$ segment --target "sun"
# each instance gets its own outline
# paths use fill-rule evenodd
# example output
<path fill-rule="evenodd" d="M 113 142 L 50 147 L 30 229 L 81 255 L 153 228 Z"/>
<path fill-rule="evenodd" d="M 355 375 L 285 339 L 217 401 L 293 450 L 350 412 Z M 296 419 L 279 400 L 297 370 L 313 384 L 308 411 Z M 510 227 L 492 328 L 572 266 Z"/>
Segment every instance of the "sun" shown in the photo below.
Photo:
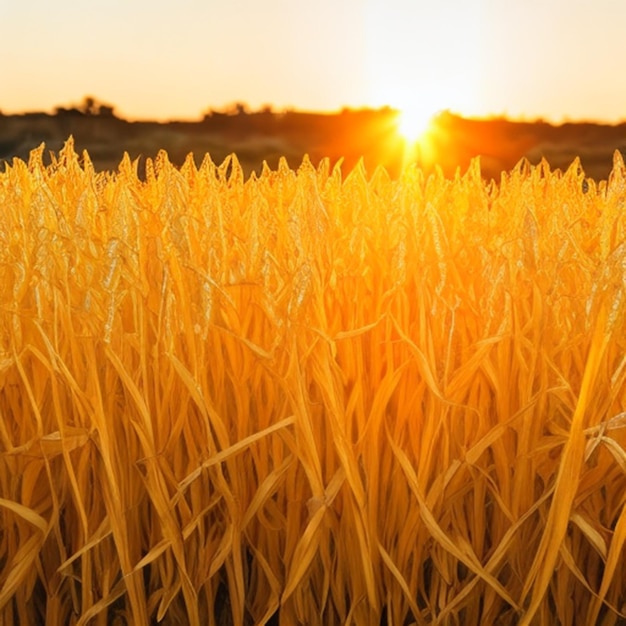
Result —
<path fill-rule="evenodd" d="M 401 109 L 398 120 L 398 132 L 410 145 L 421 141 L 429 130 L 437 112 L 429 108 L 413 105 L 409 105 Z"/>

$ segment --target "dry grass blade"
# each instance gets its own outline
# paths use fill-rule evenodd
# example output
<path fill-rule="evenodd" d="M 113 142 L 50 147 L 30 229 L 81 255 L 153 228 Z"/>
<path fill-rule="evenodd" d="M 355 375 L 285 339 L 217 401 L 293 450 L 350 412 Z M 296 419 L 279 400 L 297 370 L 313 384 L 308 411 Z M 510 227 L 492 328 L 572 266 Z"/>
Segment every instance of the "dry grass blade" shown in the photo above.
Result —
<path fill-rule="evenodd" d="M 233 456 L 241 452 L 271 434 L 294 424 L 294 417 L 288 417 L 275 424 L 244 439 L 215 454 L 205 461 L 192 473 L 184 478 L 178 485 L 176 499 L 184 493 L 191 483 L 195 481 L 200 475 L 202 471 L 219 464 L 223 463 Z M 175 504 L 176 500 L 172 500 L 172 504 Z"/>
<path fill-rule="evenodd" d="M 46 533 L 48 525 L 44 519 L 44 518 L 28 507 L 27 507 L 16 502 L 9 501 L 3 498 L 0 498 L 0 507 L 4 508 L 11 511 L 32 525 L 39 529 L 42 533 Z"/>
<path fill-rule="evenodd" d="M 378 548 L 386 567 L 389 569 L 394 577 L 398 582 L 403 592 L 413 614 L 419 621 L 421 613 L 417 605 L 410 588 L 406 580 L 396 565 L 391 557 L 381 544 L 379 542 Z"/>
<path fill-rule="evenodd" d="M 414 469 L 404 452 L 388 437 L 391 448 L 406 476 L 410 487 L 420 507 L 420 516 L 434 540 L 459 561 L 481 578 L 499 594 L 508 604 L 516 609 L 521 610 L 518 605 L 496 578 L 483 568 L 473 553 L 465 550 L 445 533 L 439 525 L 427 505 Z"/>
<path fill-rule="evenodd" d="M 573 510 L 570 519 L 583 533 L 598 552 L 603 558 L 605 561 L 607 556 L 607 547 L 606 542 L 600 533 L 580 514 Z"/>
<path fill-rule="evenodd" d="M 540 545 L 524 586 L 523 596 L 527 596 L 532 586 L 532 594 L 529 606 L 521 621 L 519 626 L 529 626 L 539 606 L 551 579 L 571 514 L 572 503 L 576 494 L 577 482 L 583 464 L 585 448 L 584 433 L 584 421 L 591 395 L 594 391 L 594 385 L 605 350 L 610 338 L 606 327 L 607 315 L 606 307 L 602 307 L 595 323 L 595 329 L 587 357 L 577 404 L 572 420 L 572 424 L 558 471 L 553 500 Z"/>
<path fill-rule="evenodd" d="M 318 503 L 311 515 L 308 523 L 294 550 L 281 599 L 281 603 L 285 603 L 303 579 L 312 561 L 319 550 L 320 535 L 321 526 L 328 509 L 337 495 L 345 479 L 345 474 L 342 470 L 338 471 L 330 482 L 324 496 L 322 502 Z"/>
<path fill-rule="evenodd" d="M 8 571 L 7 575 L 0 590 L 0 611 L 8 604 L 26 577 L 30 575 L 34 563 L 38 557 L 43 541 L 41 535 L 33 535 L 25 540 L 15 553 L 13 561 L 6 566 Z"/>
<path fill-rule="evenodd" d="M 79 620 L 76 622 L 76 626 L 86 626 L 92 620 L 123 596 L 126 590 L 123 581 L 119 581 L 107 596 L 99 600 L 92 605 L 81 615 Z"/>
<path fill-rule="evenodd" d="M 600 587 L 598 593 L 590 607 L 587 622 L 596 624 L 602 603 L 606 596 L 610 586 L 616 573 L 621 573 L 617 566 L 623 563 L 623 551 L 626 544 L 626 506 L 622 506 L 622 510 L 616 523 L 611 544 L 610 544 Z M 621 614 L 620 617 L 626 619 L 626 615 Z M 625 613 L 623 605 L 621 613 Z M 618 580 L 618 584 L 622 581 Z"/>

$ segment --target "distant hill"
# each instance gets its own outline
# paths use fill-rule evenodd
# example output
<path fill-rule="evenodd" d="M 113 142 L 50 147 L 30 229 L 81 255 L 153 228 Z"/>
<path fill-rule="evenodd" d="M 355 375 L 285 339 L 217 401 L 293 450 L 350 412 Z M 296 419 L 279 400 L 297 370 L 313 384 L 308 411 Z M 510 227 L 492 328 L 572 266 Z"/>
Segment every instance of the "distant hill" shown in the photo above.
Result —
<path fill-rule="evenodd" d="M 29 113 L 18 115 L 0 115 L 0 162 L 17 157 L 27 160 L 31 150 L 44 142 L 48 151 L 57 152 L 71 134 L 78 150 L 87 150 L 95 167 L 100 170 L 115 170 L 126 151 L 142 170 L 146 157 L 154 158 L 160 149 L 166 150 L 174 163 L 181 164 L 191 151 L 199 165 L 206 153 L 218 164 L 234 151 L 247 175 L 260 172 L 264 161 L 272 168 L 277 167 L 279 158 L 284 155 L 291 167 L 297 167 L 306 153 L 315 164 L 327 156 L 333 166 L 342 158 L 344 171 L 348 171 L 362 158 L 369 173 L 379 164 L 385 166 L 393 177 L 402 170 L 407 145 L 397 132 L 398 112 L 390 108 L 346 110 L 333 114 L 292 111 L 278 113 L 267 110 L 249 113 L 242 108 L 227 113 L 211 112 L 198 122 L 133 122 L 118 118 L 110 106 L 95 106 L 91 101 L 91 108 L 58 108 L 55 114 Z M 606 125 L 591 123 L 570 123 L 555 125 L 544 122 L 517 122 L 505 119 L 467 119 L 443 112 L 435 120 L 428 134 L 428 142 L 417 158 L 426 170 L 439 165 L 449 177 L 458 169 L 465 170 L 473 157 L 480 156 L 484 178 L 498 180 L 502 171 L 511 169 L 524 156 L 533 164 L 545 157 L 553 168 L 566 169 L 578 155 L 587 176 L 597 179 L 606 179 L 611 169 L 613 152 L 617 149 L 626 154 L 626 124 Z"/>

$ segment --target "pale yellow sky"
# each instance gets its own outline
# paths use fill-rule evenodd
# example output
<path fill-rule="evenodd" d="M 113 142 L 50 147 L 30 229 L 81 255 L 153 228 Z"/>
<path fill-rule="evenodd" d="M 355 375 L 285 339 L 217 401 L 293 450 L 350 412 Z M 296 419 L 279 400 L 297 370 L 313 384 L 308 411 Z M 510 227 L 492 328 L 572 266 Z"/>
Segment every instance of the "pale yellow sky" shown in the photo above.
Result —
<path fill-rule="evenodd" d="M 253 110 L 270 103 L 275 109 L 336 110 L 344 106 L 375 106 L 414 107 L 429 110 L 449 109 L 467 115 L 507 114 L 514 117 L 562 119 L 596 119 L 615 122 L 626 118 L 626 81 L 622 67 L 626 51 L 626 3 L 622 0 L 281 0 L 229 0 L 221 2 L 210 0 L 95 0 L 79 3 L 68 0 L 31 0 L 27 2 L 0 0 L 0 38 L 4 54 L 0 72 L 0 111 L 7 113 L 37 110 L 51 111 L 55 106 L 78 104 L 87 93 L 115 106 L 119 115 L 134 119 L 197 119 L 210 108 L 219 109 L 236 101 L 247 102 Z"/>

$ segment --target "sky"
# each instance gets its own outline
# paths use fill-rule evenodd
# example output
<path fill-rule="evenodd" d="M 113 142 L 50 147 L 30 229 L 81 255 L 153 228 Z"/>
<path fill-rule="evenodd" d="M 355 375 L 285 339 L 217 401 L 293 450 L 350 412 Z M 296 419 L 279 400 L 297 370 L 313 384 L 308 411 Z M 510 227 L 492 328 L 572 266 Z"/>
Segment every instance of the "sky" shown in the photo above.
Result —
<path fill-rule="evenodd" d="M 506 115 L 518 119 L 621 121 L 626 118 L 626 73 L 623 68 L 626 51 L 626 0 L 261 0 L 93 0 L 78 2 L 71 0 L 0 0 L 0 38 L 4 54 L 0 68 L 0 111 L 6 114 L 28 111 L 54 111 L 54 107 L 78 105 L 87 94 L 115 107 L 117 115 L 130 119 L 198 119 L 210 109 L 222 110 L 237 102 L 246 103 L 252 111 L 269 104 L 275 109 L 335 111 L 344 108 L 389 106 L 433 113 L 445 109 L 468 116 Z"/>

